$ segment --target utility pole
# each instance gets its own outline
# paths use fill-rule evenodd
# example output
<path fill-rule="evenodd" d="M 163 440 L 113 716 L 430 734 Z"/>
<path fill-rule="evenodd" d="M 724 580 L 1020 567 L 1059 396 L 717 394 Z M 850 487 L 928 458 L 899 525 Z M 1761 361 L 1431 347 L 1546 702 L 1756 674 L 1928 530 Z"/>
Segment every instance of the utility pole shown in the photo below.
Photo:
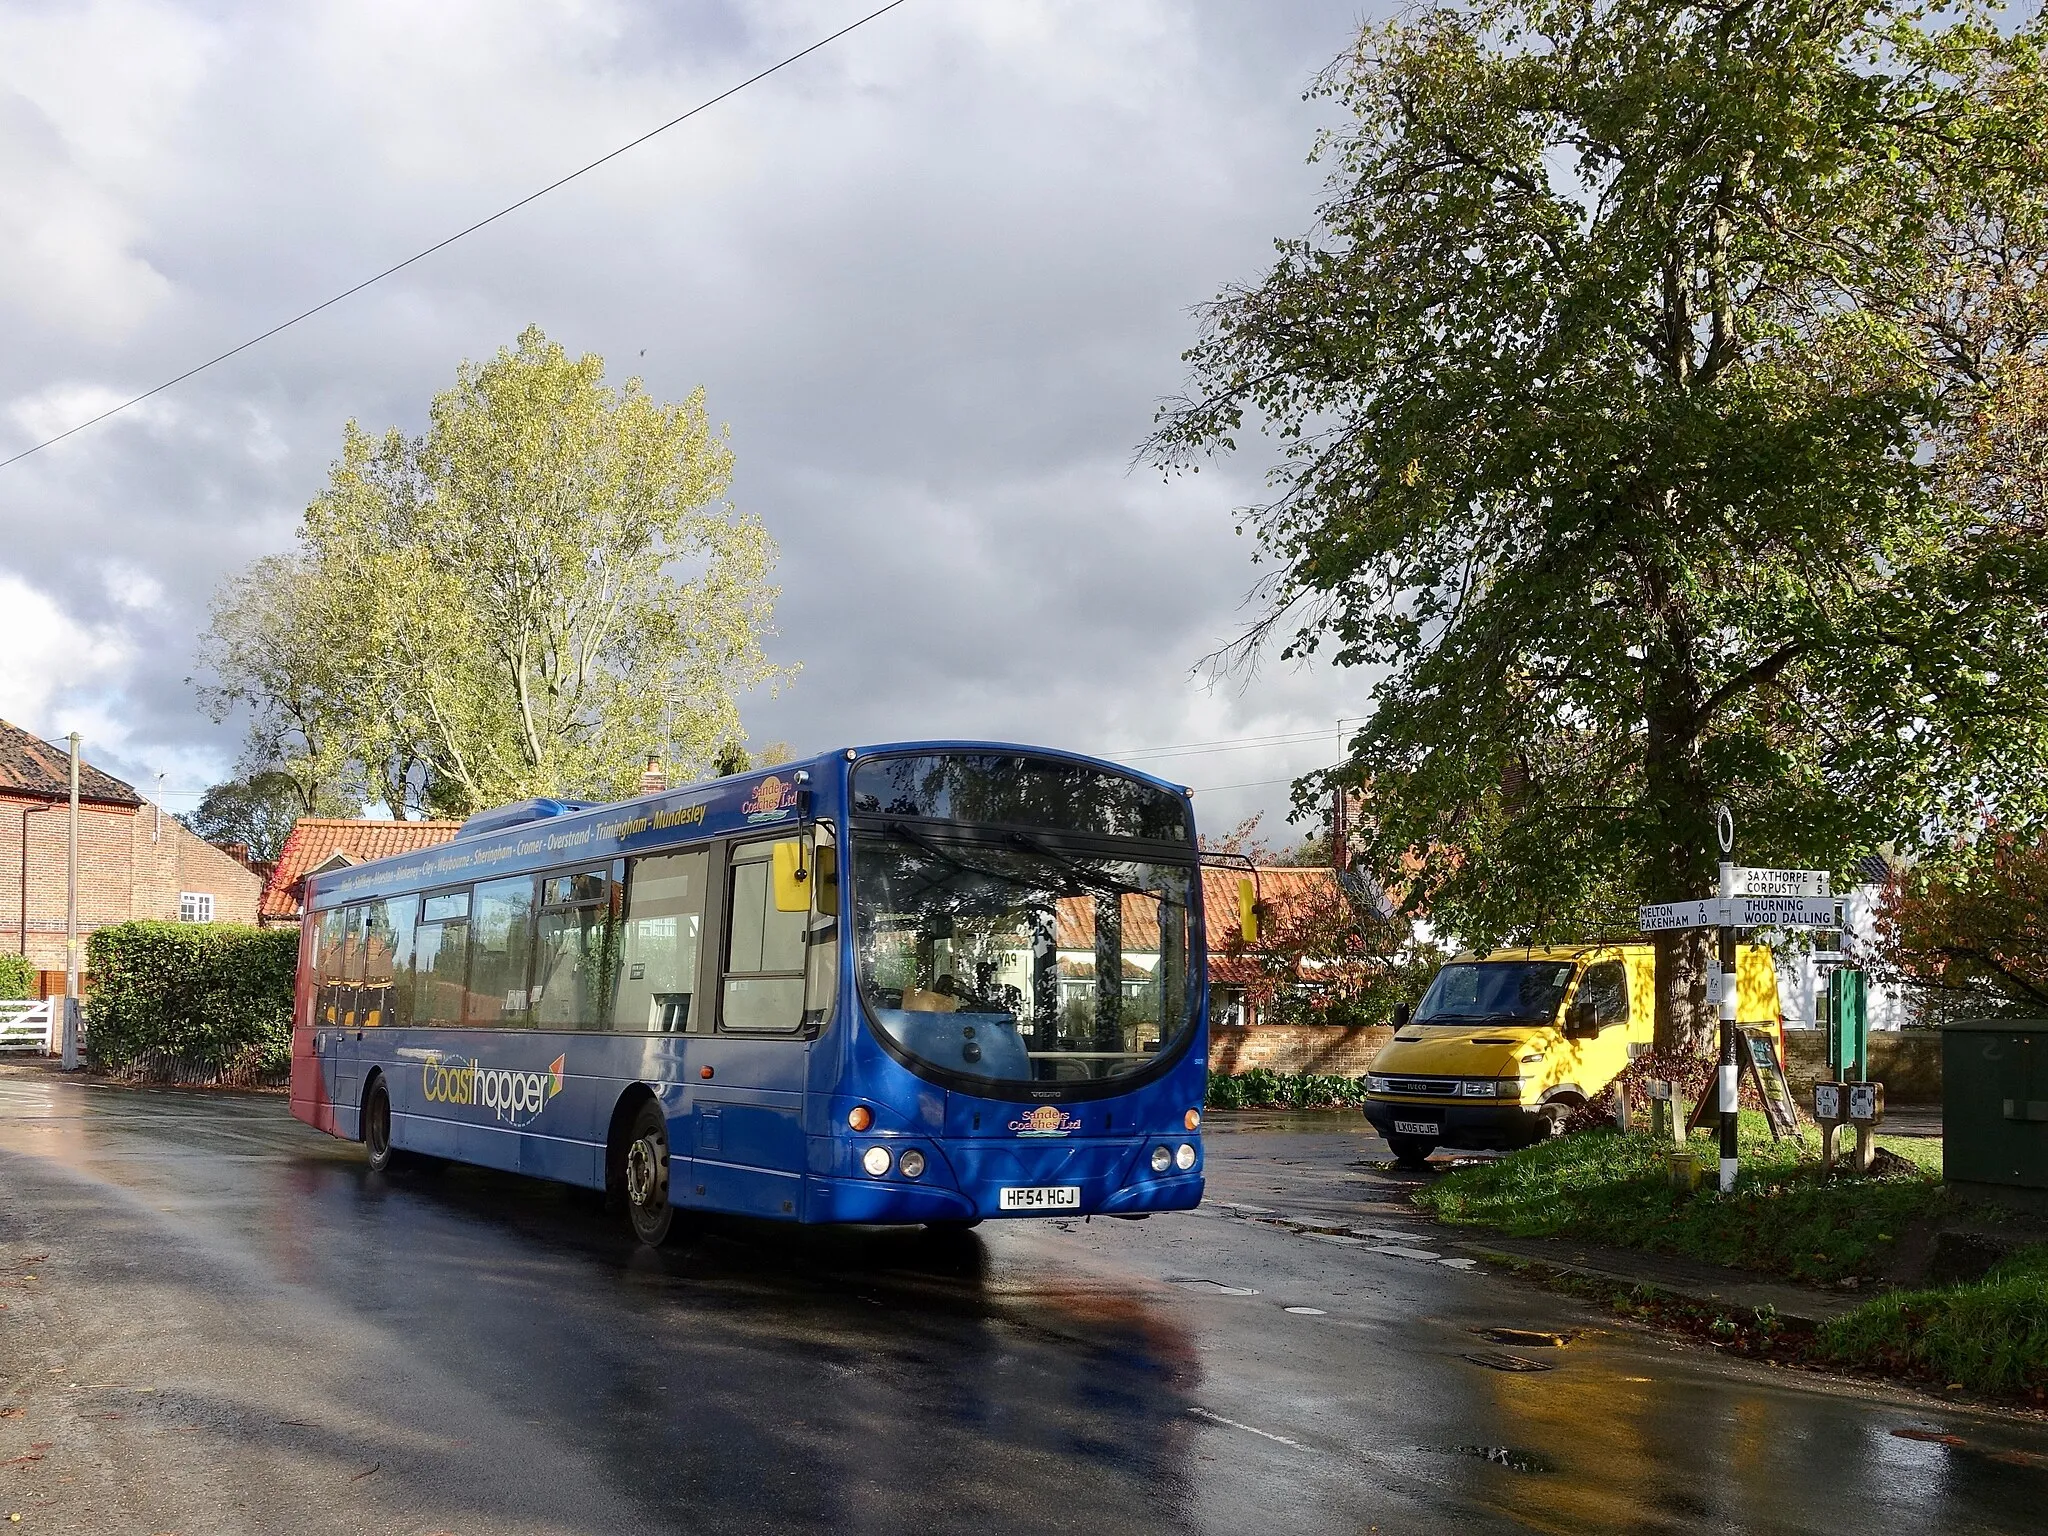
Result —
<path fill-rule="evenodd" d="M 67 876 L 67 976 L 65 1010 L 62 1029 L 62 1070 L 73 1071 L 78 1069 L 79 976 L 77 893 L 79 807 L 79 760 L 80 734 L 74 731 L 68 737 L 70 752 L 69 775 L 69 818 Z"/>

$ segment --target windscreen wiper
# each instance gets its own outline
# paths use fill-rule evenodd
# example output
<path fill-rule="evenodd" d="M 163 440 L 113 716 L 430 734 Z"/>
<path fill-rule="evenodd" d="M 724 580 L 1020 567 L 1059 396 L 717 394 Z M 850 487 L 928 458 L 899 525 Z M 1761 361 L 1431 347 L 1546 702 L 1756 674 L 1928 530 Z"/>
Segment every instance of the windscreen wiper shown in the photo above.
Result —
<path fill-rule="evenodd" d="M 962 871 L 1034 891 L 1042 890 L 1041 882 L 996 869 L 990 869 L 965 861 L 935 842 L 915 832 L 901 822 L 891 821 L 885 824 L 885 831 L 890 835 L 917 848 L 931 857 Z"/>

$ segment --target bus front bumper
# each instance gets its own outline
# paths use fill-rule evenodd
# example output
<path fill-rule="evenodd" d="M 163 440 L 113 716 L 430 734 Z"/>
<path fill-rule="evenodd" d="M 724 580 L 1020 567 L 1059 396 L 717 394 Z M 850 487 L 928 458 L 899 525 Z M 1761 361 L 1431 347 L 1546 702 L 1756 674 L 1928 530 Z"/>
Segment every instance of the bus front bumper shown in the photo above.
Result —
<path fill-rule="evenodd" d="M 1537 1107 L 1518 1103 L 1444 1099 L 1412 1101 L 1373 1097 L 1365 1100 L 1364 1115 L 1383 1139 L 1398 1136 L 1431 1141 L 1443 1146 L 1480 1150 L 1510 1150 L 1539 1141 L 1547 1132 L 1547 1124 Z"/>
<path fill-rule="evenodd" d="M 927 1173 L 916 1181 L 901 1176 L 894 1158 L 889 1176 L 812 1172 L 806 1180 L 806 1221 L 886 1224 L 1097 1215 L 1137 1215 L 1191 1209 L 1201 1202 L 1205 1179 L 1200 1155 L 1190 1169 L 1154 1173 L 1148 1163 L 1154 1146 L 1164 1137 L 1109 1141 L 1075 1141 L 1048 1147 L 995 1143 L 895 1142 L 896 1149 L 915 1144 L 927 1156 Z"/>

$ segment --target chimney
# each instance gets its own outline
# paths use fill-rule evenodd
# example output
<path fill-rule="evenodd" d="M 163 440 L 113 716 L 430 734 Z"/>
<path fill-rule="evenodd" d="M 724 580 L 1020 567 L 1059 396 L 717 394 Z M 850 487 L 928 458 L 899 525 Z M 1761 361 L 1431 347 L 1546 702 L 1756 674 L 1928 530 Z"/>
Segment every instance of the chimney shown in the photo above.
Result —
<path fill-rule="evenodd" d="M 647 761 L 639 782 L 639 792 L 644 795 L 659 793 L 666 790 L 668 786 L 668 780 L 665 768 L 656 754 L 650 754 Z"/>

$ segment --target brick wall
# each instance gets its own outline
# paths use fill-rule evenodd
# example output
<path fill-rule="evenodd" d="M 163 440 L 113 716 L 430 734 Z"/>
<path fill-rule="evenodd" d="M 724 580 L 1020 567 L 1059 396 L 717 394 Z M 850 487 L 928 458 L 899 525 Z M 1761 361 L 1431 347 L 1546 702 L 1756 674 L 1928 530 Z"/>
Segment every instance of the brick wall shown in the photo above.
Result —
<path fill-rule="evenodd" d="M 1873 1031 L 1870 1036 L 1870 1079 L 1884 1084 L 1886 1104 L 1936 1104 L 1942 1099 L 1941 1035 L 1938 1030 Z M 1826 1076 L 1827 1034 L 1821 1029 L 1788 1029 L 1785 1033 L 1787 1075 L 1799 1103 L 1810 1111 L 1812 1084 Z"/>
<path fill-rule="evenodd" d="M 1391 1040 L 1392 1030 L 1386 1027 L 1340 1027 L 1309 1025 L 1253 1025 L 1242 1027 L 1213 1027 L 1210 1038 L 1210 1069 L 1213 1075 L 1236 1075 L 1257 1066 L 1284 1073 L 1310 1072 L 1351 1076 L 1364 1075 L 1376 1054 Z"/>
<path fill-rule="evenodd" d="M 214 921 L 254 924 L 262 881 L 241 863 L 197 837 L 174 818 L 147 804 L 139 808 L 80 804 L 78 900 L 80 939 L 104 925 L 138 919 L 177 920 L 181 892 L 203 892 L 214 896 Z M 61 991 L 65 954 L 68 805 L 59 801 L 48 811 L 37 809 L 52 802 L 0 792 L 0 947 L 26 954 L 45 975 L 44 992 Z M 27 809 L 27 929 L 25 952 L 22 932 L 23 812 Z"/>

